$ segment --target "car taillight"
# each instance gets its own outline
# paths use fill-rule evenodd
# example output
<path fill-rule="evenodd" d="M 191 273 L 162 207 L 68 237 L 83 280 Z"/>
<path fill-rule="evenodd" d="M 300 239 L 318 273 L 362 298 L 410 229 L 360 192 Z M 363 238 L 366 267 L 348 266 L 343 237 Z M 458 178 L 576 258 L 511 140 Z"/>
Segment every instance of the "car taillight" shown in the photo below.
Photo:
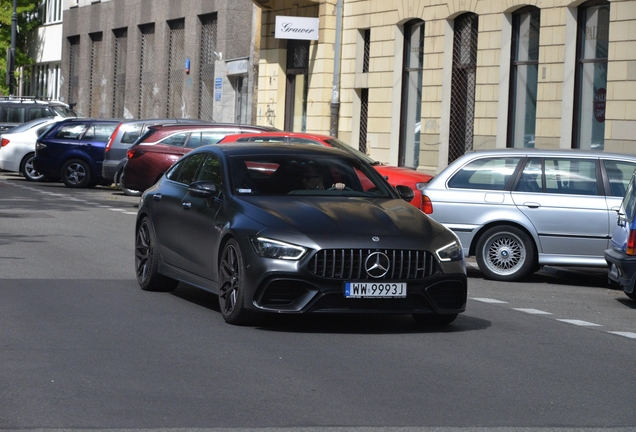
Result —
<path fill-rule="evenodd" d="M 136 149 L 138 148 L 132 147 L 134 148 L 130 148 L 127 152 L 127 158 L 130 159 L 141 155 L 145 153 L 147 151 Z"/>
<path fill-rule="evenodd" d="M 42 150 L 46 148 L 47 146 L 44 144 L 40 142 L 36 142 L 36 146 L 35 147 L 36 151 Z"/>
<path fill-rule="evenodd" d="M 432 203 L 429 197 L 423 194 L 422 199 L 422 211 L 426 214 L 432 214 L 433 212 L 433 208 Z"/>
<path fill-rule="evenodd" d="M 117 133 L 122 124 L 121 122 L 115 129 L 113 133 L 111 135 L 109 139 L 105 148 L 105 153 L 107 153 L 110 149 Z"/>
<path fill-rule="evenodd" d="M 3 147 L 4 147 L 8 144 L 9 144 L 10 141 L 8 139 L 4 138 L 2 138 L 0 146 Z"/>
<path fill-rule="evenodd" d="M 626 254 L 632 256 L 636 255 L 636 230 L 630 230 L 629 236 L 627 241 Z"/>

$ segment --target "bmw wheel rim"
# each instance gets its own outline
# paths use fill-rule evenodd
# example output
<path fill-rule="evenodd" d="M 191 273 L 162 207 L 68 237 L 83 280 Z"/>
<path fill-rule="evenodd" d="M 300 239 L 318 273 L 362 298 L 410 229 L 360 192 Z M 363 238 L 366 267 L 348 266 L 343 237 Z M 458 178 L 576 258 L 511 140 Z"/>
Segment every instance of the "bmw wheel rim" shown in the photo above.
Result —
<path fill-rule="evenodd" d="M 505 234 L 500 234 L 491 238 L 484 248 L 484 260 L 489 269 L 494 273 L 501 275 L 508 275 L 515 274 L 526 261 L 526 251 L 521 240 L 517 236 L 507 233 Z"/>

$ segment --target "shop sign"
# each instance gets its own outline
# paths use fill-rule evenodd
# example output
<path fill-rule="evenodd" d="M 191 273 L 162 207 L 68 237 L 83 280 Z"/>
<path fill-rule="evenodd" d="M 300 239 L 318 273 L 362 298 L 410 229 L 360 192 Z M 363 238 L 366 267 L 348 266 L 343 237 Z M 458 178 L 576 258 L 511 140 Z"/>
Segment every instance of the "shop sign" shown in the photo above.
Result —
<path fill-rule="evenodd" d="M 606 88 L 600 88 L 596 90 L 594 98 L 594 116 L 597 122 L 601 123 L 605 121 L 606 103 Z"/>
<path fill-rule="evenodd" d="M 277 16 L 276 19 L 275 38 L 278 39 L 313 40 L 319 40 L 319 18 L 310 18 L 286 16 Z"/>

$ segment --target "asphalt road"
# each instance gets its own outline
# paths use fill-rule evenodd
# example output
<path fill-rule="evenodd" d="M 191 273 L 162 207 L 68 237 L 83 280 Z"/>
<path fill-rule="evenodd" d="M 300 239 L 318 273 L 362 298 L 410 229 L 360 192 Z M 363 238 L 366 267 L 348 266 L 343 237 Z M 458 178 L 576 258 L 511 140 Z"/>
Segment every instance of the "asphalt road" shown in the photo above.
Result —
<path fill-rule="evenodd" d="M 183 284 L 173 293 L 141 292 L 134 278 L 133 256 L 136 199 L 107 188 L 71 190 L 58 183 L 29 183 L 16 175 L 0 171 L 0 430 L 118 430 L 327 432 L 496 431 L 636 430 L 636 411 L 633 407 L 636 394 L 636 302 L 605 286 L 605 273 L 599 270 L 547 268 L 519 284 L 488 281 L 469 263 L 469 299 L 466 313 L 447 327 L 421 327 L 408 316 L 274 316 L 259 327 L 238 327 L 225 324 L 218 311 L 216 297 Z"/>

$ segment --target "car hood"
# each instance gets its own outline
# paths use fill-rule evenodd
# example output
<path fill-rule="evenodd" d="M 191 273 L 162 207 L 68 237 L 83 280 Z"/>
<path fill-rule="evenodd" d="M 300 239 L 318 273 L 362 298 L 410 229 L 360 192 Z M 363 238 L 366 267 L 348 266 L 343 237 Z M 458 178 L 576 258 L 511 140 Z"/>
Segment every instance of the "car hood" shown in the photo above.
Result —
<path fill-rule="evenodd" d="M 299 197 L 292 199 L 285 197 L 249 197 L 239 201 L 239 211 L 271 229 L 289 231 L 311 236 L 318 235 L 340 236 L 365 235 L 411 237 L 434 237 L 444 232 L 445 228 L 402 199 L 343 198 L 339 199 L 316 197 L 307 198 Z"/>

